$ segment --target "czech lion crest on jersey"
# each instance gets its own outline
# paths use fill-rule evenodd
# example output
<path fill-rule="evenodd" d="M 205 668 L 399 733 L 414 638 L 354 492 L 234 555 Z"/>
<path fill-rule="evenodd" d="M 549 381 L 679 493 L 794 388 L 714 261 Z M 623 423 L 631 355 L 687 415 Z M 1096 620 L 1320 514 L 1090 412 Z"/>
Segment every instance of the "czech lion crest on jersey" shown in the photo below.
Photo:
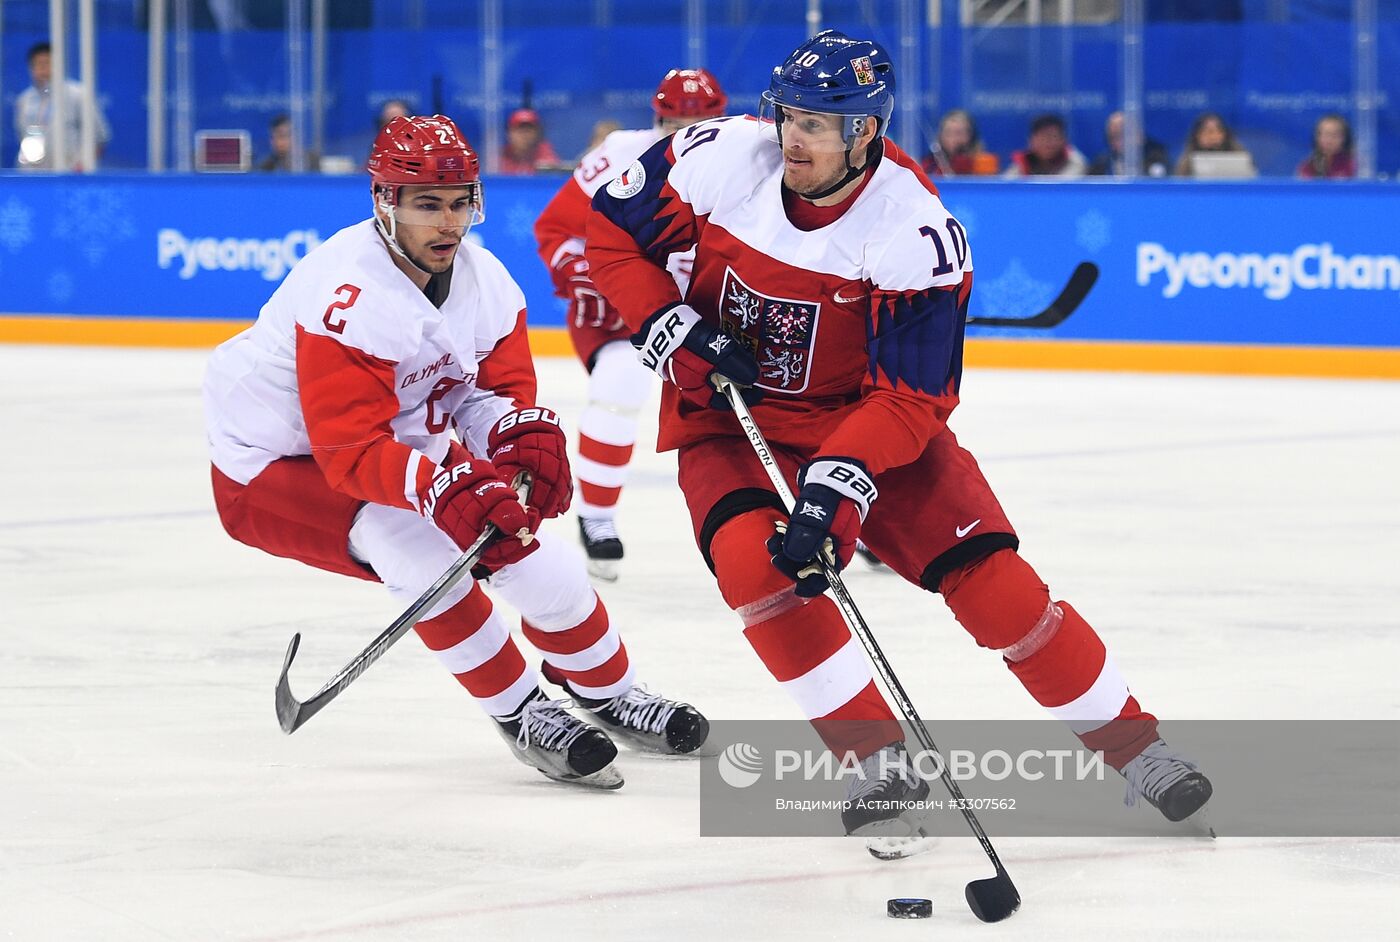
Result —
<path fill-rule="evenodd" d="M 725 270 L 720 316 L 730 333 L 746 345 L 756 357 L 760 372 L 758 387 L 781 392 L 796 393 L 806 390 L 809 382 L 811 361 L 821 302 L 772 297 L 758 292 L 748 286 L 729 268 Z"/>

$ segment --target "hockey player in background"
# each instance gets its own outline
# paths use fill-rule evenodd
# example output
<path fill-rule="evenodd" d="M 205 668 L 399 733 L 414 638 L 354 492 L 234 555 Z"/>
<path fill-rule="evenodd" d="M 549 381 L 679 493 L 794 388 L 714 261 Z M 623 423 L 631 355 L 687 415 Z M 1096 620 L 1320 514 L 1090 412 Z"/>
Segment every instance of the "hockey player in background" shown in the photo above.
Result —
<path fill-rule="evenodd" d="M 977 644 L 996 652 L 1029 693 L 1127 778 L 1129 803 L 1143 797 L 1174 822 L 1198 810 L 1212 794 L 1209 780 L 1159 739 L 1156 719 L 1135 699 L 1098 634 L 1069 603 L 1052 600 L 1043 581 L 1018 553 L 1018 538 L 972 455 L 960 446 L 947 421 L 958 400 L 972 264 L 966 234 L 917 165 L 885 136 L 894 105 L 892 64 L 881 45 L 827 30 L 800 46 L 772 75 L 760 118 L 729 118 L 696 126 L 654 146 L 594 197 L 586 251 L 594 283 L 635 327 L 642 360 L 663 378 L 659 448 L 678 450 L 679 475 L 699 549 L 752 647 L 837 755 L 854 754 L 868 774 L 853 779 L 852 798 L 894 801 L 924 797 L 929 785 L 907 770 L 901 732 L 814 561 L 821 551 L 844 567 L 859 535 L 900 576 L 942 598 Z M 757 421 L 797 493 L 795 513 L 785 513 L 750 445 L 711 382 L 716 373 L 743 384 Z M 848 833 L 896 834 L 917 824 L 855 802 L 842 816 Z M 692 278 L 680 287 L 665 269 L 676 254 L 693 254 Z"/>
<path fill-rule="evenodd" d="M 278 287 L 252 327 L 215 349 L 207 368 L 204 398 L 215 501 L 224 528 L 240 542 L 332 572 L 383 583 L 400 606 L 417 599 L 491 523 L 500 529 L 474 573 L 522 614 L 524 636 L 542 653 L 544 677 L 567 691 L 603 728 L 584 723 L 568 712 L 569 700 L 548 700 L 487 595 L 473 579 L 457 585 L 414 630 L 494 721 L 518 758 L 556 780 L 614 789 L 622 784 L 609 731 L 643 748 L 670 753 L 694 752 L 708 735 L 708 722 L 693 708 L 639 688 L 627 653 L 574 548 L 537 531 L 541 521 L 566 511 L 573 493 L 564 435 L 557 415 L 535 402 L 536 381 L 527 343 L 525 301 L 518 286 L 493 254 L 463 239 L 484 209 L 477 157 L 450 118 L 396 117 L 380 132 L 369 160 L 374 217 L 342 230 L 305 256 Z M 528 499 L 519 501 L 513 482 L 529 481 Z"/>
<path fill-rule="evenodd" d="M 615 523 L 615 514 L 637 436 L 638 414 L 650 391 L 653 377 L 637 363 L 629 338 L 632 330 L 592 282 L 584 252 L 584 239 L 591 197 L 662 137 L 724 113 L 728 99 L 718 82 L 707 70 L 672 70 L 664 76 L 651 101 L 656 120 L 650 129 L 615 131 L 581 160 L 578 168 L 546 207 L 534 226 L 539 252 L 550 271 L 558 296 L 568 300 L 567 327 L 576 353 L 589 374 L 588 403 L 579 418 L 579 459 L 574 469 L 578 480 L 577 516 L 591 574 L 603 580 L 615 581 L 624 551 Z M 682 287 L 689 276 L 689 257 L 679 256 L 670 262 L 673 275 Z"/>

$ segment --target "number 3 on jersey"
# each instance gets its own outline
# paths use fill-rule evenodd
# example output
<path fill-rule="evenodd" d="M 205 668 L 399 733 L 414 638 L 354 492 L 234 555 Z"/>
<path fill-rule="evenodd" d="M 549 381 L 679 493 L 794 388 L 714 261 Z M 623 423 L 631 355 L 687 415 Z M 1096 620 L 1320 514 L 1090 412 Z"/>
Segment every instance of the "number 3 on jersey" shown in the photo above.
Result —
<path fill-rule="evenodd" d="M 355 304 L 362 290 L 358 287 L 350 284 L 344 284 L 335 290 L 335 296 L 345 295 L 341 299 L 333 302 L 328 306 L 323 316 L 323 322 L 327 329 L 335 333 L 340 334 L 344 332 L 346 322 L 344 318 L 336 316 L 339 311 L 347 310 Z"/>
<path fill-rule="evenodd" d="M 954 219 L 950 217 L 945 224 L 948 239 L 952 247 L 956 261 L 956 265 L 949 259 L 947 250 L 937 229 L 926 225 L 919 229 L 919 233 L 930 238 L 937 252 L 939 264 L 932 269 L 931 276 L 938 277 L 963 268 L 967 258 L 968 244 L 965 232 L 960 224 Z"/>

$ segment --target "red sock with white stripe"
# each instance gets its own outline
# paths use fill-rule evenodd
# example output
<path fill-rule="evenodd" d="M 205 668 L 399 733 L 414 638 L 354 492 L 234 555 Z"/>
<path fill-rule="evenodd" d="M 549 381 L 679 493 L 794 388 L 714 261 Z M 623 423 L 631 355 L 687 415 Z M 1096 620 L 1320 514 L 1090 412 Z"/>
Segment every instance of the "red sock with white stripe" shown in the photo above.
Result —
<path fill-rule="evenodd" d="M 446 612 L 415 625 L 415 630 L 426 645 L 490 716 L 504 717 L 516 714 L 527 697 L 540 686 L 537 672 L 528 666 L 513 640 L 505 623 L 495 611 L 489 599 L 480 588 L 474 586 L 470 593 Z"/>
<path fill-rule="evenodd" d="M 624 694 L 635 685 L 635 672 L 616 628 L 611 622 L 601 600 L 594 594 L 595 604 L 590 614 L 581 622 L 556 628 L 524 622 L 523 629 L 525 636 L 544 658 L 546 678 L 559 685 L 566 679 L 571 690 L 579 696 L 591 700 L 606 700 Z"/>
<path fill-rule="evenodd" d="M 811 600 L 796 597 L 793 584 L 770 564 L 763 546 L 779 517 L 776 511 L 764 509 L 747 512 L 725 523 L 712 537 L 709 548 L 723 597 L 745 624 L 744 634 L 762 662 L 813 725 L 829 749 L 839 757 L 852 751 L 859 760 L 904 737 L 895 717 L 875 686 L 868 661 L 831 599 L 823 595 Z"/>
<path fill-rule="evenodd" d="M 626 340 L 605 342 L 594 355 L 588 386 L 588 402 L 578 418 L 579 450 L 574 470 L 578 485 L 576 509 L 579 517 L 611 519 L 627 479 L 636 439 L 640 409 L 652 392 L 655 377 L 637 361 L 635 351 Z"/>
<path fill-rule="evenodd" d="M 1156 738 L 1156 718 L 1142 710 L 1096 632 L 1067 602 L 1050 602 L 1047 587 L 1013 550 L 1003 550 L 943 578 L 941 590 L 955 616 L 981 646 L 996 649 L 1029 693 L 1055 717 L 1069 725 L 1087 748 L 1104 751 L 1106 762 L 1119 769 Z"/>

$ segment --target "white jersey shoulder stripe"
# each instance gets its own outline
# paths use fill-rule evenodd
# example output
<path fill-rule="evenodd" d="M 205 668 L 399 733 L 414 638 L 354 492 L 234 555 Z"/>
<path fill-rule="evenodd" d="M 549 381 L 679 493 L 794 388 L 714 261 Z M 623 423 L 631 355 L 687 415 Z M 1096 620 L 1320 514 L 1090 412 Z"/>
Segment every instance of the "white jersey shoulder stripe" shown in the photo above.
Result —
<path fill-rule="evenodd" d="M 658 128 L 622 130 L 609 133 L 599 145 L 583 157 L 574 172 L 573 177 L 585 194 L 591 198 L 598 190 L 613 179 L 663 136 Z"/>

